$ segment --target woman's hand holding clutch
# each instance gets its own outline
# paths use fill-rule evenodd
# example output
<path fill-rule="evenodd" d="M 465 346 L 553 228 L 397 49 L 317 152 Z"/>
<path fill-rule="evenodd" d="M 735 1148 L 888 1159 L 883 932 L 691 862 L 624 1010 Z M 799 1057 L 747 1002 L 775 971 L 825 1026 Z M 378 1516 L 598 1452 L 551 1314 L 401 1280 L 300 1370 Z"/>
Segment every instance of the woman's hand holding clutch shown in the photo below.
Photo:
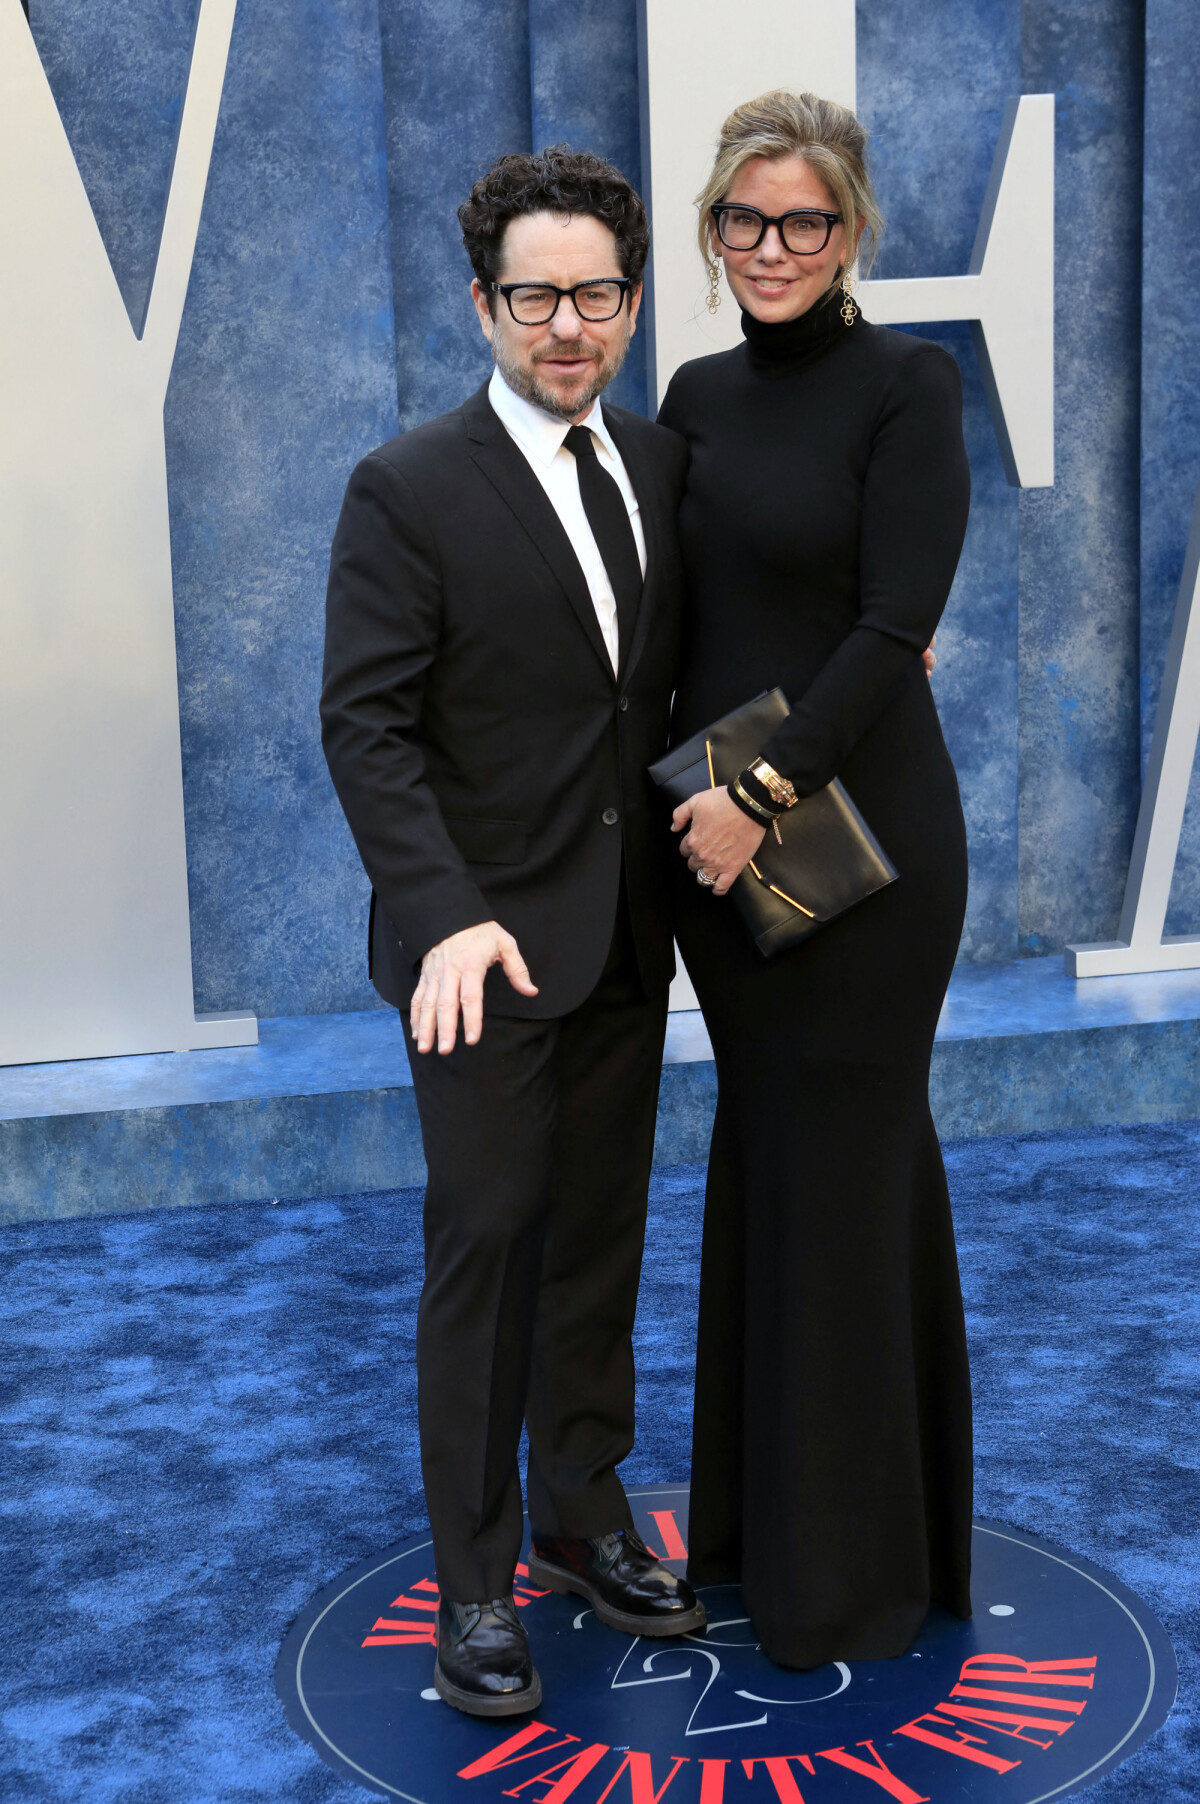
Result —
<path fill-rule="evenodd" d="M 710 887 L 714 895 L 724 895 L 759 849 L 766 830 L 754 822 L 732 801 L 723 787 L 700 791 L 675 809 L 672 818 L 672 831 L 684 834 L 679 850 L 704 887 Z"/>

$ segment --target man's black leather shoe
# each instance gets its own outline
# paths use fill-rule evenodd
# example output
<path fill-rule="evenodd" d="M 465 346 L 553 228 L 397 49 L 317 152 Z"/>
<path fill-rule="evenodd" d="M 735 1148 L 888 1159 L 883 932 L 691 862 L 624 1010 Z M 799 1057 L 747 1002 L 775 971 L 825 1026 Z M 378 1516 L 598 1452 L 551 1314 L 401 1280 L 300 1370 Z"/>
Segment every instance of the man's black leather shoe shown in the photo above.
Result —
<path fill-rule="evenodd" d="M 531 1582 L 559 1592 L 574 1592 L 588 1599 L 600 1621 L 627 1633 L 651 1637 L 670 1637 L 690 1633 L 704 1626 L 707 1614 L 687 1582 L 650 1553 L 635 1531 L 626 1530 L 588 1539 L 564 1539 L 534 1535 L 528 1570 Z"/>
<path fill-rule="evenodd" d="M 434 1672 L 434 1688 L 445 1702 L 466 1713 L 479 1716 L 504 1716 L 534 1711 L 542 1702 L 541 1684 L 533 1665 L 527 1637 L 511 1595 L 485 1604 L 462 1604 L 441 1598 L 437 1619 L 437 1655 Z"/>

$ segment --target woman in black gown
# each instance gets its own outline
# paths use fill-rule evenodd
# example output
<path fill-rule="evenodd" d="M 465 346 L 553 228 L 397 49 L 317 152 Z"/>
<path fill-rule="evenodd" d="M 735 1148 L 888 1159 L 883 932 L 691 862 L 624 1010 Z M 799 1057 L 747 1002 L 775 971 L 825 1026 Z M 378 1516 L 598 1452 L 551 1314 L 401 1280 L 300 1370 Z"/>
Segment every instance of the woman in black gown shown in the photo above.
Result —
<path fill-rule="evenodd" d="M 678 938 L 712 1037 L 719 1083 L 705 1216 L 693 1452 L 689 1578 L 700 1584 L 738 1580 L 764 1652 L 787 1668 L 900 1655 L 934 1603 L 970 1615 L 971 1419 L 963 1315 L 946 1180 L 928 1103 L 930 1048 L 960 937 L 966 895 L 966 847 L 959 792 L 921 660 L 949 594 L 965 532 L 969 492 L 957 364 L 932 343 L 868 324 L 841 285 L 865 225 L 879 229 L 856 119 L 831 103 L 779 92 L 737 110 L 726 123 L 702 213 L 702 243 L 743 307 L 744 346 L 685 365 L 672 380 L 659 417 L 689 440 L 692 467 L 680 522 L 690 597 L 673 732 L 679 742 L 768 687 L 781 685 L 794 710 L 738 784 L 702 793 L 679 810 Z M 764 961 L 724 895 L 788 796 L 813 794 L 838 775 L 900 873 L 899 879 L 784 955 Z"/>

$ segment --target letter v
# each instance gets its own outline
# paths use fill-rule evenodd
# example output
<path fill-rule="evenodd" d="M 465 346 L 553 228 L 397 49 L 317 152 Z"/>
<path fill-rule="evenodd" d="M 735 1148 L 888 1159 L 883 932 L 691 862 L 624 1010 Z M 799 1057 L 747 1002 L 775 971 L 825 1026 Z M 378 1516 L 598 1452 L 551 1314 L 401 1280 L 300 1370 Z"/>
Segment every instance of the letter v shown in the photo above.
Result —
<path fill-rule="evenodd" d="M 471 1779 L 533 1756 L 541 1756 L 554 1749 L 579 1741 L 579 1737 L 568 1735 L 559 1741 L 534 1748 L 530 1745 L 546 1733 L 555 1734 L 554 1729 L 535 1720 L 458 1772 L 457 1777 Z"/>

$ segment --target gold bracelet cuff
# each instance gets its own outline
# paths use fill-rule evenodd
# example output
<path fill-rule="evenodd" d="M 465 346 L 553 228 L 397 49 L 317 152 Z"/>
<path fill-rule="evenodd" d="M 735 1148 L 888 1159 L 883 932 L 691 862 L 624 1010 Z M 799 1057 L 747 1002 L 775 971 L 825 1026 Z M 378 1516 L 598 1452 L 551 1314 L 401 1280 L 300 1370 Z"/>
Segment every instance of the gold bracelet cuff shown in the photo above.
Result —
<path fill-rule="evenodd" d="M 796 805 L 798 798 L 791 782 L 782 776 L 764 760 L 760 758 L 749 766 L 749 773 L 766 789 L 772 800 L 781 808 L 790 808 Z"/>

